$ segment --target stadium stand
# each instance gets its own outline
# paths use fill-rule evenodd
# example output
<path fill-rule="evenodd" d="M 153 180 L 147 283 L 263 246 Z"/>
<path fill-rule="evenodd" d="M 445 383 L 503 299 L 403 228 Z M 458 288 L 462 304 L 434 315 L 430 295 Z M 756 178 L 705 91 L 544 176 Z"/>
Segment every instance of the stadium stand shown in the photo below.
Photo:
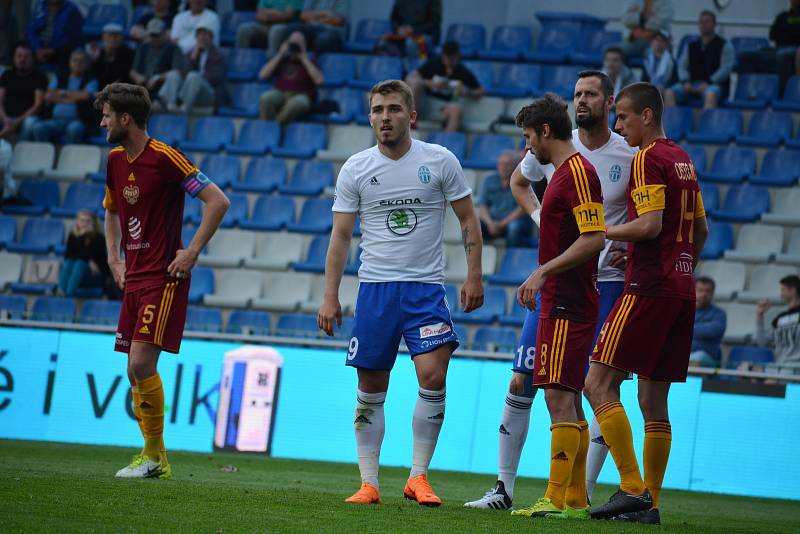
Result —
<path fill-rule="evenodd" d="M 21 319 L 25 318 L 26 310 L 26 300 L 23 296 L 17 295 L 12 295 L 0 294 L 0 317 L 7 317 L 13 319 Z M 5 259 L 0 252 L 0 281 L 2 280 L 3 260 Z"/>
<path fill-rule="evenodd" d="M 82 180 L 90 174 L 98 172 L 101 165 L 102 154 L 99 147 L 90 145 L 72 145 L 68 144 L 63 146 L 60 151 L 57 166 L 51 170 L 44 169 L 44 177 L 60 180 Z"/>
<path fill-rule="evenodd" d="M 485 48 L 486 36 L 485 28 L 481 24 L 459 23 L 449 24 L 444 41 L 456 41 L 459 45 L 461 56 L 465 58 L 471 58 L 476 56 L 479 52 Z"/>
<path fill-rule="evenodd" d="M 201 303 L 204 295 L 213 293 L 214 289 L 214 273 L 212 269 L 204 267 L 195 267 L 192 271 L 192 275 L 188 299 L 190 303 L 195 304 Z"/>
<path fill-rule="evenodd" d="M 3 211 L 8 214 L 21 215 L 43 215 L 52 208 L 60 205 L 60 192 L 58 184 L 55 181 L 38 179 L 23 180 L 18 191 L 19 196 L 30 202 L 30 205 L 9 205 L 3 206 Z"/>
<path fill-rule="evenodd" d="M 730 146 L 718 149 L 714 156 L 711 170 L 698 173 L 700 180 L 708 182 L 727 183 L 736 184 L 744 182 L 748 176 L 755 173 L 756 167 L 756 154 L 753 149 Z"/>
<path fill-rule="evenodd" d="M 228 318 L 227 324 L 225 328 L 225 333 L 238 334 L 269 335 L 271 332 L 271 317 L 268 312 L 248 310 L 234 310 Z"/>
<path fill-rule="evenodd" d="M 98 300 L 87 300 L 82 304 L 79 320 L 80 323 L 116 326 L 120 314 L 121 304 L 119 301 Z"/>
<path fill-rule="evenodd" d="M 324 125 L 312 123 L 291 123 L 287 127 L 280 146 L 272 148 L 272 154 L 278 157 L 295 158 L 310 158 L 314 156 L 318 150 L 326 149 L 327 145 L 327 130 Z"/>
<path fill-rule="evenodd" d="M 234 125 L 231 119 L 223 117 L 202 117 L 195 123 L 189 138 L 181 141 L 178 146 L 184 151 L 216 152 L 233 142 L 234 132 Z"/>
<path fill-rule="evenodd" d="M 513 328 L 505 327 L 480 327 L 476 330 L 472 346 L 474 350 L 483 350 L 491 352 L 513 352 L 517 345 L 517 333 Z"/>
<path fill-rule="evenodd" d="M 105 195 L 105 189 L 103 185 L 88 183 L 74 183 L 69 186 L 66 192 L 63 203 L 60 207 L 56 206 L 50 207 L 49 211 L 52 216 L 59 217 L 75 217 L 80 210 L 86 210 L 96 212 L 102 209 L 102 202 Z"/>
<path fill-rule="evenodd" d="M 225 147 L 225 151 L 229 154 L 257 156 L 263 155 L 279 146 L 280 138 L 280 128 L 278 124 L 272 121 L 258 120 L 257 119 L 245 121 L 240 130 L 238 138 L 236 143 L 228 143 Z"/>
<path fill-rule="evenodd" d="M 215 184 L 224 189 L 229 187 L 230 185 L 238 182 L 240 177 L 240 159 L 234 156 L 213 153 L 205 156 L 199 166 L 203 173 L 209 176 L 213 176 Z"/>
<path fill-rule="evenodd" d="M 315 160 L 305 160 L 297 163 L 294 168 L 291 179 L 288 183 L 279 185 L 278 190 L 281 194 L 304 196 L 317 196 L 327 187 L 333 186 L 334 178 L 333 166 L 330 162 Z"/>
<path fill-rule="evenodd" d="M 82 31 L 85 39 L 97 39 L 101 35 L 103 26 L 112 23 L 117 24 L 122 28 L 126 28 L 128 17 L 126 6 L 122 5 L 99 3 L 94 3 L 88 6 L 88 10 L 85 17 Z"/>
<path fill-rule="evenodd" d="M 49 297 L 43 296 L 37 298 L 34 302 L 31 311 L 31 319 L 38 321 L 65 322 L 73 322 L 76 311 L 76 303 L 74 299 L 61 297 Z"/>
<path fill-rule="evenodd" d="M 249 268 L 272 270 L 286 270 L 293 263 L 300 262 L 303 251 L 303 241 L 295 236 L 285 233 L 277 233 L 272 232 L 258 235 L 255 242 L 255 252 L 253 256 L 244 258 L 244 265 Z"/>
<path fill-rule="evenodd" d="M 735 347 L 729 352 L 727 366 L 731 369 L 737 368 L 741 363 L 762 364 L 772 363 L 774 359 L 773 353 L 770 349 L 761 347 Z"/>
<path fill-rule="evenodd" d="M 522 59 L 525 53 L 529 51 L 532 43 L 532 32 L 530 27 L 518 25 L 500 25 L 493 30 L 489 48 L 486 50 L 478 50 L 477 54 L 480 59 L 491 60 L 510 61 Z"/>
<path fill-rule="evenodd" d="M 752 224 L 741 228 L 737 237 L 735 248 L 726 251 L 724 255 L 726 260 L 738 261 L 752 263 L 766 263 L 773 259 L 775 255 L 781 252 L 783 247 L 783 229 L 779 226 Z"/>
<path fill-rule="evenodd" d="M 741 111 L 733 109 L 718 109 L 708 109 L 703 111 L 697 129 L 686 134 L 686 138 L 690 143 L 711 144 L 726 144 L 734 140 L 736 136 L 740 134 L 742 130 L 743 119 Z"/>
<path fill-rule="evenodd" d="M 777 74 L 743 74 L 739 76 L 734 95 L 734 97 L 724 103 L 724 106 L 743 109 L 759 110 L 764 108 L 778 97 L 779 89 L 779 82 Z"/>
<path fill-rule="evenodd" d="M 186 331 L 209 332 L 220 332 L 222 325 L 222 315 L 219 309 L 196 306 L 189 306 L 187 309 L 185 328 Z"/>
<path fill-rule="evenodd" d="M 43 142 L 21 141 L 14 146 L 14 155 L 11 169 L 14 176 L 19 178 L 28 177 L 36 177 L 52 169 L 55 158 L 55 146 L 50 143 Z"/>
<path fill-rule="evenodd" d="M 308 300 L 314 276 L 308 273 L 280 272 L 268 272 L 263 275 L 262 290 L 259 297 L 251 299 L 253 308 L 287 312 L 297 310 L 302 303 Z"/>
<path fill-rule="evenodd" d="M 305 201 L 298 222 L 294 223 L 292 222 L 288 223 L 286 227 L 288 231 L 302 233 L 321 233 L 325 234 L 329 233 L 332 227 L 332 220 L 331 213 L 334 202 L 330 199 L 313 198 Z"/>
<path fill-rule="evenodd" d="M 294 221 L 295 213 L 295 205 L 293 197 L 281 196 L 260 196 L 256 202 L 253 210 L 251 219 L 240 221 L 240 227 L 244 229 L 253 230 L 263 230 L 276 231 L 284 229 L 288 224 Z"/>
<path fill-rule="evenodd" d="M 760 111 L 753 114 L 750 119 L 746 134 L 737 136 L 736 141 L 737 145 L 764 147 L 776 147 L 791 138 L 793 128 L 791 115 L 787 113 L 782 112 Z"/>
<path fill-rule="evenodd" d="M 353 35 L 353 39 L 345 44 L 345 50 L 349 52 L 358 53 L 369 53 L 373 51 L 378 41 L 384 36 L 392 33 L 392 29 L 390 21 L 385 19 L 376 19 L 366 18 L 360 20 L 356 25 L 355 31 Z"/>
<path fill-rule="evenodd" d="M 775 256 L 775 262 L 781 264 L 787 264 L 789 265 L 800 266 L 800 229 L 796 228 L 791 230 L 787 246 L 786 247 L 785 252 L 782 251 Z"/>
<path fill-rule="evenodd" d="M 215 289 L 213 293 L 207 294 L 203 297 L 203 303 L 212 306 L 244 308 L 249 305 L 253 296 L 260 294 L 263 276 L 262 272 L 240 269 L 221 269 L 215 271 Z"/>
<path fill-rule="evenodd" d="M 25 221 L 19 241 L 6 244 L 6 249 L 11 252 L 45 254 L 52 251 L 58 252 L 63 249 L 64 239 L 64 226 L 62 222 L 58 220 L 45 219 L 39 218 L 30 218 Z"/>
<path fill-rule="evenodd" d="M 232 182 L 231 187 L 233 191 L 240 192 L 261 193 L 268 194 L 273 192 L 280 186 L 286 183 L 287 169 L 285 160 L 278 158 L 270 158 L 258 157 L 256 158 L 251 158 L 248 164 L 242 181 Z"/>
<path fill-rule="evenodd" d="M 220 229 L 215 237 L 207 247 L 208 252 L 200 255 L 198 258 L 198 265 L 214 267 L 238 267 L 246 260 L 253 256 L 255 249 L 256 234 L 252 232 L 241 230 L 236 230 Z"/>
<path fill-rule="evenodd" d="M 769 191 L 764 187 L 745 184 L 733 186 L 729 189 L 725 197 L 723 208 L 715 213 L 715 219 L 733 222 L 754 222 L 764 213 L 769 209 L 770 202 Z"/>
<path fill-rule="evenodd" d="M 271 85 L 260 82 L 246 82 L 240 83 L 230 84 L 231 90 L 231 100 L 229 105 L 219 107 L 217 111 L 217 115 L 231 117 L 243 117 L 256 118 L 259 114 L 259 101 L 260 95 L 267 91 Z"/>
<path fill-rule="evenodd" d="M 756 185 L 782 187 L 787 187 L 796 185 L 800 176 L 800 150 L 770 150 L 763 156 L 760 174 L 754 174 L 749 177 L 749 182 Z"/>

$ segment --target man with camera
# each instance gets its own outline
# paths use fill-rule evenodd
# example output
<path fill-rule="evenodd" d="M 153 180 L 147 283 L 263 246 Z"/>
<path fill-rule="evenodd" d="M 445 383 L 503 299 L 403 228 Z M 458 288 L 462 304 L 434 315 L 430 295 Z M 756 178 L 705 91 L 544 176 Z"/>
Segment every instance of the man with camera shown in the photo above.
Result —
<path fill-rule="evenodd" d="M 302 32 L 294 31 L 281 45 L 278 51 L 262 68 L 259 74 L 260 80 L 272 80 L 273 88 L 260 96 L 260 119 L 274 120 L 282 124 L 290 123 L 308 113 L 316 96 L 317 86 L 323 82 L 324 76 L 316 61 L 309 58 L 306 51 L 306 41 Z"/>

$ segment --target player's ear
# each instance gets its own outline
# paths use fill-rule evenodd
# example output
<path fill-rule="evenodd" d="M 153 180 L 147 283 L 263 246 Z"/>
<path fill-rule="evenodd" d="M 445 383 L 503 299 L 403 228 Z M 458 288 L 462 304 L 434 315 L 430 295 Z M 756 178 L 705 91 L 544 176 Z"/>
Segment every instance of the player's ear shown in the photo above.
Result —
<path fill-rule="evenodd" d="M 549 138 L 551 133 L 550 125 L 546 123 L 542 125 L 542 129 L 541 136 L 545 138 Z"/>
<path fill-rule="evenodd" d="M 651 126 L 653 119 L 653 113 L 651 108 L 644 108 L 642 111 L 641 115 L 643 123 L 647 126 Z"/>
<path fill-rule="evenodd" d="M 409 115 L 410 117 L 410 121 L 412 124 L 416 122 L 417 116 L 417 111 L 413 110 L 412 110 Z"/>

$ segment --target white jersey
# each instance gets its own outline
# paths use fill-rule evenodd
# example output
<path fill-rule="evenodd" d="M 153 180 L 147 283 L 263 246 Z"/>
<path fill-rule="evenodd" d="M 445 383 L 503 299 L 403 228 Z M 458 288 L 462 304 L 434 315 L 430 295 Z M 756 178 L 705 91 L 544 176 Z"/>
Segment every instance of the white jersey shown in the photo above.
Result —
<path fill-rule="evenodd" d="M 337 212 L 358 213 L 362 230 L 360 281 L 371 282 L 409 281 L 442 283 L 444 279 L 444 258 L 442 244 L 446 203 L 466 197 L 472 192 L 456 157 L 444 147 L 412 139 L 411 149 L 397 162 L 385 156 L 375 146 L 351 156 L 342 167 L 337 180 L 333 211 Z"/>
<path fill-rule="evenodd" d="M 595 168 L 601 183 L 603 198 L 605 224 L 610 226 L 624 223 L 628 221 L 627 206 L 627 188 L 630 175 L 631 163 L 637 149 L 628 145 L 623 137 L 613 132 L 605 145 L 594 150 L 587 149 L 579 139 L 578 128 L 572 132 L 572 141 L 575 147 Z M 552 165 L 542 166 L 528 150 L 522 161 L 520 169 L 524 177 L 530 181 L 538 181 L 546 177 L 550 178 L 555 170 Z M 606 246 L 599 256 L 598 271 L 598 282 L 618 281 L 624 281 L 624 271 L 610 266 L 608 254 L 613 241 L 606 240 Z"/>

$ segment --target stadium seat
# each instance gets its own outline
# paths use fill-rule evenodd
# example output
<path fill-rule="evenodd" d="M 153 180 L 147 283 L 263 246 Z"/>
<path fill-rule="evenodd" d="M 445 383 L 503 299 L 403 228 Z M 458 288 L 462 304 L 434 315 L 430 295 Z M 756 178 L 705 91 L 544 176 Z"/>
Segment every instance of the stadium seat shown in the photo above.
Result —
<path fill-rule="evenodd" d="M 377 83 L 384 80 L 391 79 L 403 79 L 403 65 L 401 59 L 397 57 L 385 56 L 369 56 L 361 60 L 358 70 L 356 79 L 349 81 L 351 87 L 367 90 Z"/>
<path fill-rule="evenodd" d="M 229 228 L 233 226 L 237 226 L 248 219 L 248 204 L 247 195 L 244 193 L 237 193 L 233 192 L 227 194 L 230 204 L 230 205 L 220 224 L 221 228 Z"/>
<path fill-rule="evenodd" d="M 768 364 L 774 362 L 774 357 L 773 353 L 770 349 L 763 347 L 744 347 L 738 346 L 732 348 L 728 355 L 727 362 L 728 369 L 737 369 L 742 363 L 757 364 Z"/>
<path fill-rule="evenodd" d="M 279 317 L 275 329 L 277 335 L 299 338 L 313 338 L 318 336 L 320 332 L 317 323 L 316 314 L 286 314 Z"/>
<path fill-rule="evenodd" d="M 791 231 L 787 247 L 786 248 L 786 252 L 782 252 L 776 255 L 775 259 L 776 263 L 790 265 L 800 266 L 800 229 L 794 227 Z"/>
<path fill-rule="evenodd" d="M 202 302 L 203 296 L 214 292 L 214 273 L 211 268 L 201 267 L 195 267 L 192 271 L 190 289 L 188 299 L 190 304 L 198 304 Z"/>
<path fill-rule="evenodd" d="M 76 305 L 75 300 L 71 298 L 55 297 L 38 297 L 33 304 L 31 312 L 31 320 L 38 321 L 72 323 L 74 318 L 76 310 Z"/>
<path fill-rule="evenodd" d="M 521 63 L 507 63 L 502 65 L 497 69 L 490 93 L 494 96 L 498 96 L 506 98 L 512 98 L 521 97 L 533 94 L 534 89 L 540 85 L 541 68 L 537 65 L 533 65 Z"/>
<path fill-rule="evenodd" d="M 623 41 L 623 37 L 621 31 L 610 31 L 599 27 L 583 32 L 579 50 L 568 52 L 569 61 L 574 64 L 593 66 L 597 68 L 602 65 L 604 50 L 609 46 Z"/>
<path fill-rule="evenodd" d="M 505 253 L 501 262 L 500 267 L 495 274 L 487 276 L 487 281 L 492 284 L 511 285 L 517 286 L 523 283 L 530 274 L 538 266 L 538 250 L 530 248 L 515 248 L 511 247 L 506 249 Z"/>
<path fill-rule="evenodd" d="M 390 21 L 386 19 L 365 18 L 358 21 L 356 26 L 352 41 L 345 43 L 345 50 L 354 53 L 372 53 L 376 45 L 381 39 L 385 35 L 392 33 L 392 27 Z"/>
<path fill-rule="evenodd" d="M 763 147 L 776 147 L 791 138 L 793 129 L 792 118 L 790 113 L 763 111 L 754 113 L 751 117 L 747 130 L 747 134 L 736 136 L 736 142 L 738 145 Z"/>
<path fill-rule="evenodd" d="M 252 11 L 229 11 L 222 16 L 220 36 L 220 45 L 227 47 L 236 46 L 237 36 L 237 31 L 239 26 L 256 21 L 256 13 L 253 9 Z"/>
<path fill-rule="evenodd" d="M 255 254 L 250 258 L 245 258 L 244 263 L 245 267 L 251 268 L 273 270 L 287 270 L 290 264 L 300 261 L 303 253 L 303 240 L 294 235 L 270 232 L 265 234 L 258 235 L 255 244 Z"/>
<path fill-rule="evenodd" d="M 9 284 L 15 283 L 19 280 L 22 273 L 23 261 L 23 256 L 19 254 L 12 254 L 4 251 L 0 253 L 0 290 L 2 290 Z"/>
<path fill-rule="evenodd" d="M 0 294 L 0 317 L 19 320 L 25 318 L 26 310 L 26 301 L 25 297 L 18 295 L 8 295 Z M 0 258 L 0 272 L 3 270 L 2 261 Z"/>
<path fill-rule="evenodd" d="M 445 248 L 445 277 L 448 281 L 459 282 L 466 280 L 467 274 L 467 263 L 463 246 L 459 245 L 447 245 Z M 497 252 L 496 247 L 484 243 L 482 251 L 482 269 L 484 275 L 489 275 L 493 273 L 495 268 Z"/>
<path fill-rule="evenodd" d="M 793 75 L 788 81 L 783 92 L 782 98 L 772 102 L 772 108 L 776 110 L 798 112 L 800 111 L 800 75 Z"/>
<path fill-rule="evenodd" d="M 185 328 L 186 331 L 206 332 L 220 332 L 222 327 L 222 315 L 219 309 L 196 306 L 188 306 L 186 315 Z"/>
<path fill-rule="evenodd" d="M 434 131 L 429 134 L 426 140 L 429 143 L 440 145 L 448 149 L 460 160 L 464 159 L 466 152 L 466 135 L 460 132 Z"/>
<path fill-rule="evenodd" d="M 6 244 L 14 242 L 16 239 L 16 218 L 9 216 L 0 215 L 0 248 L 4 248 Z"/>
<path fill-rule="evenodd" d="M 456 309 L 452 316 L 454 321 L 458 323 L 477 324 L 491 324 L 499 317 L 505 314 L 506 307 L 506 293 L 504 288 L 488 286 L 485 289 L 485 296 L 483 306 L 469 313 L 464 313 L 459 306 L 450 309 Z"/>
<path fill-rule="evenodd" d="M 350 258 L 345 266 L 344 272 L 346 275 L 350 275 L 354 276 L 357 275 L 361 265 L 361 250 L 360 246 L 356 246 L 354 250 L 352 250 L 350 254 Z M 357 223 L 361 220 L 357 219 Z"/>
<path fill-rule="evenodd" d="M 701 255 L 701 259 L 708 260 L 721 258 L 725 252 L 733 246 L 733 227 L 728 223 L 708 220 L 709 234 Z"/>
<path fill-rule="evenodd" d="M 444 241 L 449 244 L 454 243 L 460 243 L 463 241 L 463 237 L 461 233 L 461 226 L 459 221 L 452 209 L 446 209 L 444 223 Z"/>
<path fill-rule="evenodd" d="M 261 311 L 245 310 L 234 310 L 230 315 L 225 329 L 226 333 L 249 335 L 259 335 L 263 336 L 270 335 L 271 329 L 271 318 L 269 313 Z"/>
<path fill-rule="evenodd" d="M 683 139 L 687 132 L 691 131 L 693 127 L 693 112 L 691 108 L 678 106 L 671 106 L 664 109 L 662 122 L 664 127 L 665 132 L 668 138 L 677 141 Z"/>
<path fill-rule="evenodd" d="M 151 137 L 171 146 L 177 146 L 179 143 L 187 138 L 188 130 L 188 116 L 184 114 L 153 114 L 148 121 L 148 132 Z"/>
<path fill-rule="evenodd" d="M 29 201 L 32 205 L 15 205 L 9 203 L 2 206 L 2 210 L 7 214 L 24 215 L 42 215 L 51 208 L 60 205 L 60 196 L 59 187 L 56 182 L 48 180 L 31 179 L 21 181 L 18 192 L 19 196 Z"/>
<path fill-rule="evenodd" d="M 723 221 L 736 222 L 755 222 L 761 215 L 769 210 L 770 203 L 769 192 L 766 187 L 745 184 L 731 187 L 726 194 L 723 208 L 714 214 L 715 219 Z"/>
<path fill-rule="evenodd" d="M 322 122 L 334 124 L 346 124 L 356 120 L 359 124 L 367 125 L 369 124 L 364 91 L 347 87 L 339 87 L 339 88 L 323 90 L 318 97 L 318 102 L 324 102 L 336 105 L 336 109 L 325 113 L 316 112 L 309 115 L 309 120 L 315 122 Z"/>
<path fill-rule="evenodd" d="M 227 55 L 227 79 L 232 82 L 246 82 L 255 81 L 261 68 L 267 61 L 267 57 L 263 49 L 238 48 L 231 48 Z"/>
<path fill-rule="evenodd" d="M 530 50 L 532 42 L 532 34 L 529 26 L 519 25 L 499 25 L 493 30 L 490 45 L 488 50 L 478 50 L 477 54 L 480 59 L 492 60 L 511 61 L 520 59 Z"/>
<path fill-rule="evenodd" d="M 495 169 L 497 159 L 504 150 L 514 150 L 514 141 L 508 136 L 493 134 L 482 134 L 475 136 L 472 142 L 469 153 L 469 157 L 462 161 L 462 165 L 465 167 L 481 169 Z"/>
<path fill-rule="evenodd" d="M 463 111 L 463 126 L 468 132 L 477 133 L 489 132 L 493 124 L 502 114 L 505 108 L 505 104 L 502 98 L 496 97 L 485 96 L 476 100 L 469 100 L 465 103 Z"/>
<path fill-rule="evenodd" d="M 444 41 L 456 41 L 459 45 L 461 57 L 470 58 L 476 56 L 479 51 L 485 49 L 486 35 L 484 26 L 479 24 L 459 23 L 449 24 Z"/>
<path fill-rule="evenodd" d="M 334 330 L 334 334 L 333 338 L 340 340 L 349 341 L 353 330 L 354 322 L 354 317 L 343 317 L 341 326 L 337 326 L 334 322 L 333 326 Z"/>
<path fill-rule="evenodd" d="M 51 215 L 58 217 L 75 217 L 80 210 L 88 210 L 96 213 L 103 209 L 102 204 L 105 194 L 105 187 L 99 184 L 85 183 L 74 183 L 69 186 L 66 192 L 63 203 L 61 207 L 56 206 L 49 209 Z"/>
<path fill-rule="evenodd" d="M 238 269 L 217 269 L 215 273 L 215 287 L 214 292 L 203 297 L 203 303 L 208 306 L 233 307 L 247 307 L 254 295 L 261 295 L 262 273 L 258 271 Z"/>
<path fill-rule="evenodd" d="M 453 329 L 459 341 L 460 347 L 462 350 L 467 349 L 471 349 L 471 343 L 469 333 L 466 327 L 462 325 L 455 324 Z"/>
<path fill-rule="evenodd" d="M 542 68 L 539 87 L 534 92 L 534 96 L 541 96 L 547 92 L 552 92 L 560 96 L 568 101 L 572 101 L 577 74 L 584 69 L 584 67 L 563 65 L 547 65 Z"/>
<path fill-rule="evenodd" d="M 271 193 L 286 182 L 287 169 L 285 160 L 278 158 L 271 158 L 259 157 L 250 159 L 243 180 L 239 182 L 235 182 L 231 183 L 233 191 L 240 192 L 265 193 Z"/>
<path fill-rule="evenodd" d="M 535 50 L 525 54 L 525 59 L 532 62 L 556 64 L 560 65 L 566 63 L 569 53 L 574 51 L 581 38 L 579 25 L 570 21 L 548 21 L 542 23 L 542 27 L 538 37 Z"/>
<path fill-rule="evenodd" d="M 343 314 L 348 315 L 352 315 L 357 298 L 359 281 L 357 277 L 353 276 L 343 276 L 339 288 L 339 299 Z M 325 292 L 325 279 L 321 275 L 313 278 L 309 295 L 307 299 L 300 304 L 300 310 L 309 313 L 316 313 L 322 304 Z"/>
<path fill-rule="evenodd" d="M 118 322 L 120 313 L 121 305 L 121 301 L 95 300 L 88 300 L 83 304 L 78 322 L 88 324 L 111 325 L 116 326 Z"/>
<path fill-rule="evenodd" d="M 688 46 L 694 41 L 700 38 L 699 34 L 685 34 L 681 39 L 678 46 L 677 51 L 674 55 L 675 60 L 678 61 L 681 57 Z"/>
<path fill-rule="evenodd" d="M 511 299 L 511 308 L 509 312 L 499 317 L 498 321 L 500 325 L 504 326 L 521 327 L 524 323 L 527 313 L 527 309 L 518 304 L 515 299 Z"/>
<path fill-rule="evenodd" d="M 778 281 L 787 276 L 792 275 L 797 275 L 798 271 L 796 267 L 787 265 L 765 264 L 761 264 L 753 266 L 748 276 L 746 289 L 737 295 L 739 301 L 749 303 L 756 303 L 764 300 L 768 300 L 775 304 L 781 303 L 779 284 Z"/>
<path fill-rule="evenodd" d="M 329 236 L 325 235 L 321 235 L 313 238 L 308 247 L 308 250 L 304 260 L 291 265 L 295 271 L 301 272 L 324 273 L 325 263 L 329 241 Z"/>
<path fill-rule="evenodd" d="M 709 182 L 708 184 L 702 184 L 701 190 L 702 194 L 705 211 L 707 216 L 712 214 L 720 207 L 720 194 L 718 186 Z"/>
<path fill-rule="evenodd" d="M 238 138 L 236 143 L 229 143 L 225 146 L 225 150 L 228 154 L 258 156 L 264 155 L 279 145 L 280 139 L 280 126 L 275 122 L 256 119 L 244 121 L 241 127 Z"/>
<path fill-rule="evenodd" d="M 739 292 L 743 291 L 745 285 L 747 268 L 746 264 L 722 260 L 717 261 L 703 261 L 698 265 L 697 276 L 705 276 L 715 280 L 715 298 L 719 300 L 733 300 Z"/>
<path fill-rule="evenodd" d="M 239 181 L 240 173 L 240 161 L 238 157 L 218 154 L 207 154 L 203 159 L 200 167 L 203 173 L 210 178 L 210 180 L 222 189 L 228 188 L 231 184 Z"/>
<path fill-rule="evenodd" d="M 263 275 L 262 291 L 259 297 L 252 300 L 252 308 L 267 309 L 277 311 L 292 311 L 297 310 L 301 303 L 307 300 L 310 294 L 313 275 L 305 273 L 281 272 L 268 272 Z"/>
<path fill-rule="evenodd" d="M 242 230 L 219 229 L 207 245 L 208 252 L 199 256 L 197 261 L 199 265 L 214 267 L 238 267 L 247 259 L 254 255 L 256 238 L 254 232 Z"/>
<path fill-rule="evenodd" d="M 759 74 L 749 73 L 739 75 L 733 99 L 724 102 L 724 106 L 734 108 L 758 110 L 764 109 L 774 100 L 778 98 L 779 85 L 778 74 Z"/>
<path fill-rule="evenodd" d="M 518 336 L 515 330 L 509 327 L 481 327 L 477 329 L 472 345 L 473 350 L 493 352 L 512 352 L 516 349 Z"/>
<path fill-rule="evenodd" d="M 296 158 L 310 158 L 314 156 L 318 150 L 326 149 L 327 145 L 327 128 L 321 124 L 296 122 L 289 124 L 286 128 L 281 145 L 272 149 L 272 154 L 277 157 Z"/>
<path fill-rule="evenodd" d="M 705 147 L 698 145 L 683 145 L 683 147 L 691 159 L 697 174 L 704 172 L 707 167 L 707 156 Z"/>
<path fill-rule="evenodd" d="M 202 215 L 202 201 L 191 197 L 188 193 L 185 195 L 184 212 L 184 223 L 189 223 L 200 224 Z"/>
<path fill-rule="evenodd" d="M 734 140 L 736 136 L 740 134 L 742 130 L 742 115 L 741 111 L 733 109 L 707 109 L 703 111 L 698 128 L 695 131 L 686 133 L 686 138 L 690 143 L 709 144 L 726 144 Z"/>
<path fill-rule="evenodd" d="M 781 191 L 779 195 L 776 195 L 775 204 L 769 213 L 764 213 L 762 217 L 762 222 L 773 224 L 778 224 L 790 226 L 796 226 L 800 225 L 800 212 L 797 208 L 800 204 L 800 188 L 795 187 Z"/>
<path fill-rule="evenodd" d="M 53 144 L 44 142 L 19 141 L 14 147 L 11 171 L 15 178 L 27 176 L 38 176 L 52 169 L 55 158 L 55 148 Z"/>
<path fill-rule="evenodd" d="M 17 242 L 7 244 L 6 249 L 11 252 L 45 254 L 52 251 L 62 250 L 64 242 L 64 227 L 62 221 L 58 220 L 35 218 L 28 218 L 24 224 L 20 240 Z"/>
<path fill-rule="evenodd" d="M 306 160 L 300 161 L 295 165 L 290 182 L 279 186 L 278 189 L 281 194 L 305 196 L 316 196 L 322 193 L 326 187 L 333 186 L 334 182 L 333 167 L 332 162 L 316 160 Z"/>
<path fill-rule="evenodd" d="M 747 36 L 737 36 L 730 39 L 731 43 L 733 46 L 737 56 L 745 51 L 755 51 L 771 47 L 769 42 L 765 37 Z"/>
<path fill-rule="evenodd" d="M 321 150 L 317 153 L 316 158 L 328 161 L 344 161 L 352 155 L 368 148 L 375 144 L 375 138 L 373 130 L 368 127 L 352 125 L 340 125 L 332 127 L 329 145 L 327 149 Z"/>
<path fill-rule="evenodd" d="M 127 27 L 127 10 L 125 6 L 121 5 L 102 3 L 94 3 L 89 5 L 84 20 L 82 30 L 83 35 L 86 40 L 95 40 L 101 36 L 103 26 L 110 23 L 118 24 L 123 29 Z"/>
<path fill-rule="evenodd" d="M 750 148 L 742 148 L 734 146 L 727 146 L 717 150 L 714 156 L 711 170 L 698 173 L 700 180 L 707 182 L 729 183 L 734 184 L 742 183 L 750 175 L 756 172 L 756 154 L 754 150 Z"/>
<path fill-rule="evenodd" d="M 760 174 L 752 174 L 749 179 L 750 183 L 757 185 L 768 186 L 786 187 L 796 185 L 800 176 L 800 150 L 770 150 L 763 156 Z"/>
<path fill-rule="evenodd" d="M 89 145 L 66 144 L 62 147 L 59 156 L 57 166 L 52 171 L 44 170 L 45 177 L 63 180 L 83 180 L 90 174 L 98 172 L 101 162 L 102 155 L 100 147 Z"/>
<path fill-rule="evenodd" d="M 486 92 L 490 94 L 494 94 L 493 92 L 495 76 L 495 71 L 494 66 L 491 62 L 485 61 L 464 61 L 463 64 L 472 72 Z"/>
<path fill-rule="evenodd" d="M 294 200 L 292 197 L 278 196 L 260 196 L 256 202 L 253 211 L 251 219 L 244 221 L 240 221 L 239 226 L 242 228 L 252 230 L 264 230 L 277 231 L 283 229 L 289 222 L 293 222 L 295 214 Z"/>
<path fill-rule="evenodd" d="M 777 254 L 783 251 L 783 228 L 779 226 L 759 224 L 749 224 L 742 227 L 737 236 L 735 249 L 725 251 L 725 260 L 755 263 L 767 263 Z"/>
<path fill-rule="evenodd" d="M 217 111 L 217 115 L 228 117 L 242 117 L 255 118 L 259 116 L 259 100 L 261 95 L 269 89 L 270 85 L 262 82 L 246 82 L 244 83 L 231 84 L 231 95 L 230 104 L 226 106 L 220 106 Z"/>
<path fill-rule="evenodd" d="M 189 151 L 217 152 L 227 145 L 233 142 L 234 132 L 234 127 L 232 119 L 224 117 L 200 117 L 193 127 L 190 139 L 183 140 L 179 144 L 182 151 Z"/>
<path fill-rule="evenodd" d="M 289 222 L 286 227 L 288 231 L 300 233 L 329 233 L 332 227 L 333 221 L 332 209 L 334 200 L 325 198 L 312 198 L 304 202 L 298 222 Z"/>
<path fill-rule="evenodd" d="M 739 303 L 720 303 L 719 307 L 725 312 L 727 320 L 726 330 L 723 336 L 723 342 L 728 343 L 743 343 L 755 337 L 755 306 Z"/>
<path fill-rule="evenodd" d="M 356 78 L 357 62 L 357 56 L 347 54 L 330 53 L 321 55 L 319 62 L 324 75 L 323 87 L 338 87 L 347 84 Z"/>

